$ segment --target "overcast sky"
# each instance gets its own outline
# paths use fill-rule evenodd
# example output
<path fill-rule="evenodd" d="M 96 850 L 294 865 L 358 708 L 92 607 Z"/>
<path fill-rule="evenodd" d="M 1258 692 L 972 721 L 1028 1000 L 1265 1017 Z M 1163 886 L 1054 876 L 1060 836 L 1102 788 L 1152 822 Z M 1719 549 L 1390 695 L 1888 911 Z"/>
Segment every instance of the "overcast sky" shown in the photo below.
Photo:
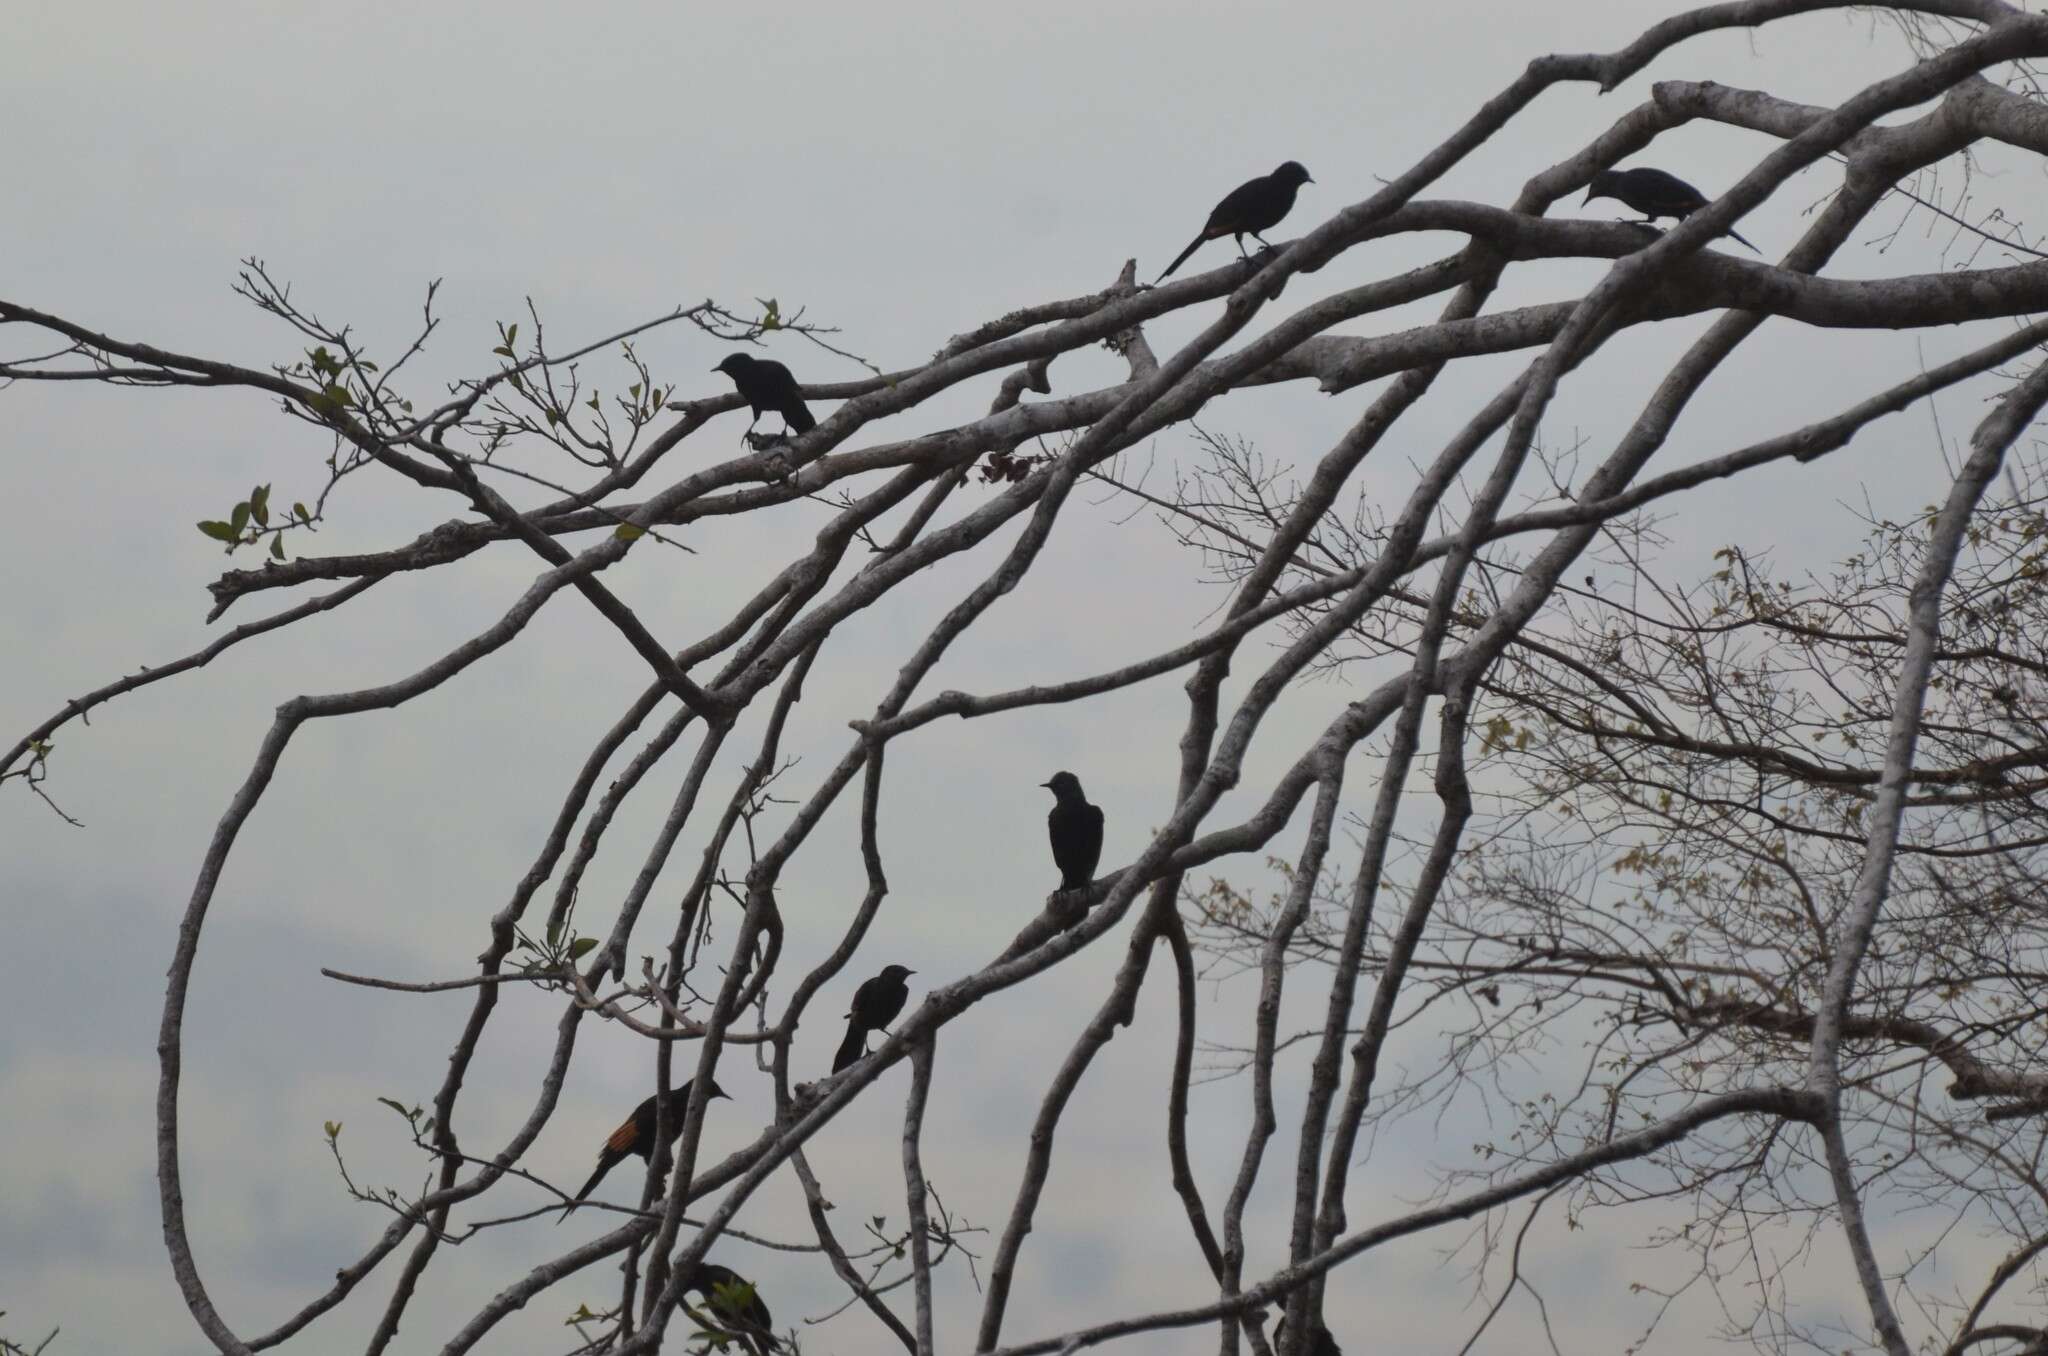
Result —
<path fill-rule="evenodd" d="M 1118 4 L 166 5 L 17 6 L 0 57 L 10 191 L 0 223 L 0 294 L 122 337 L 265 367 L 297 345 L 228 291 L 240 255 L 259 254 L 306 305 L 385 350 L 409 337 L 431 278 L 446 320 L 414 389 L 488 368 L 493 323 L 536 301 L 558 343 L 594 338 L 688 301 L 775 296 L 886 369 L 918 362 L 952 335 L 1017 306 L 1104 287 L 1131 255 L 1149 279 L 1232 185 L 1292 157 L 1316 175 L 1283 233 L 1298 233 L 1408 166 L 1541 53 L 1615 48 L 1672 7 L 1633 0 L 1403 5 L 1122 2 Z M 645 681 L 644 669 L 574 595 L 561 596 L 514 646 L 403 710 L 304 728 L 236 853 L 210 919 L 187 1023 L 184 1174 L 197 1257 L 227 1321 L 248 1335 L 275 1324 L 360 1254 L 386 1217 L 343 1196 L 319 1128 L 338 1119 L 358 1179 L 413 1187 L 423 1171 L 374 1097 L 427 1098 L 470 998 L 368 994 L 319 979 L 321 965 L 416 979 L 463 974 L 589 746 Z M 204 1350 L 167 1271 L 155 1198 L 152 1105 L 161 979 L 202 848 L 280 700 L 392 680 L 495 617 L 538 570 L 511 548 L 378 588 L 351 609 L 114 704 L 60 734 L 51 790 L 85 827 L 69 829 L 13 785 L 0 798 L 8 977 L 0 995 L 0 1333 L 65 1332 L 53 1353 Z M 249 394 L 17 386 L 1 393 L 0 743 L 87 688 L 198 648 L 221 552 L 192 529 L 265 481 L 281 503 L 317 491 L 326 446 Z M 936 726 L 892 748 L 884 834 L 893 893 L 858 973 L 895 958 L 939 984 L 981 964 L 1044 896 L 1043 779 L 1071 766 L 1110 816 L 1105 867 L 1126 860 L 1168 811 L 1182 704 L 1173 679 L 1072 709 Z M 1209 1293 L 1159 1154 L 1172 984 L 1163 967 L 1079 1094 L 1009 1311 L 1012 1341 Z M 1153 520 L 1084 492 L 1033 575 L 926 685 L 984 690 L 1096 670 L 1187 638 L 1220 596 Z M 1121 937 L 947 1029 L 927 1132 L 932 1179 L 990 1257 L 1022 1162 L 1022 1127 L 1123 952 Z M 1710 79 L 1825 103 L 1901 65 L 1902 48 L 1864 18 L 1822 17 L 1689 44 L 1609 96 L 1559 89 L 1429 194 L 1507 203 L 1529 173 L 1572 152 L 1664 78 Z M 1909 512 L 1940 492 L 1941 448 L 1920 412 L 1884 424 L 1848 455 L 1700 492 L 1673 533 L 1672 573 L 1693 574 L 1727 541 L 1816 565 L 1854 543 L 1853 504 Z M 1813 336 L 1776 322 L 1717 376 L 1666 457 L 1706 455 L 1832 411 L 1987 334 Z M 694 636 L 816 532 L 822 510 L 701 530 L 694 557 L 643 549 L 608 577 L 672 643 Z M 834 640 L 791 729 L 801 780 L 830 765 L 923 630 L 971 576 L 942 570 Z M 1477 1314 L 1435 1236 L 1343 1272 L 1328 1312 L 1347 1351 L 1442 1352 Z M 1655 1309 L 1628 1284 L 1665 1264 L 1598 1230 L 1548 1238 L 1535 1269 L 1586 1350 L 1619 1348 Z M 570 1184 L 652 1076 L 645 1042 L 587 1022 L 563 1103 L 526 1165 Z M 875 1213 L 900 1223 L 900 1070 L 813 1144 L 844 1237 Z M 509 1278 L 600 1223 L 499 1231 L 441 1255 L 398 1348 L 430 1351 Z M 1685 321 L 1620 344 L 1564 387 L 1545 440 L 1603 454 L 1653 376 L 1706 322 Z M 467 1083 L 464 1138 L 492 1145 L 527 1112 L 556 1005 L 511 995 Z M 1284 465 L 1311 462 L 1379 388 L 1324 399 L 1294 385 L 1220 401 L 1204 417 Z M 784 882 L 796 965 L 831 946 L 861 879 L 840 812 Z M 1354 1180 L 1352 1224 L 1383 1217 L 1486 1130 L 1452 1124 L 1384 1138 Z M 454 503 L 358 476 L 334 502 L 321 554 L 391 546 L 458 511 Z M 1520 358 L 1454 373 L 1363 478 L 1391 490 Z M 844 1292 L 818 1259 L 723 1242 L 715 1256 L 758 1280 L 784 1322 L 836 1308 Z M 1719 192 L 1774 143 L 1701 123 L 1640 156 Z M 617 1294 L 609 1263 L 549 1293 L 486 1344 L 493 1353 L 560 1350 L 567 1311 Z M 1220 1202 L 1248 1115 L 1242 1081 L 1199 1088 L 1194 1133 L 1205 1189 Z M 1941 268 L 1946 238 L 1919 223 L 1892 239 L 1887 208 L 1831 271 L 1861 277 Z M 615 900 L 681 772 L 672 767 L 637 797 L 584 893 Z M 720 392 L 720 343 L 676 329 L 641 347 L 682 396 Z M 1766 256 L 1788 248 L 1834 180 L 1817 168 L 1741 223 Z M 1441 252 L 1440 240 L 1376 244 L 1289 289 L 1287 306 Z M 1285 762 L 1350 692 L 1324 684 L 1276 716 L 1247 784 Z M 771 1106 L 766 1080 L 736 1067 L 707 1136 L 710 1156 L 749 1141 Z M 358 1349 L 390 1289 L 380 1277 L 315 1328 L 306 1350 Z M 1977 192 L 2041 221 L 2040 171 L 1990 159 Z M 809 1350 L 859 1356 L 898 1349 L 858 1308 L 810 1335 Z M 1599 275 L 1592 261 L 1523 271 L 1499 303 L 1568 296 Z M 742 1218 L 770 1237 L 807 1238 L 794 1185 L 779 1179 Z M 987 406 L 994 375 L 879 434 L 896 437 Z M 772 350 L 809 380 L 851 379 L 859 367 L 784 337 Z M 946 1271 L 941 1333 L 965 1342 L 978 1303 L 965 1271 Z M 1255 1267 L 1276 1260 L 1284 1199 L 1269 1190 L 1255 1210 Z M 685 844 L 639 939 L 653 946 L 695 855 Z M 740 422 L 723 419 L 678 454 L 695 462 L 736 451 Z M 823 1070 L 841 995 L 826 993 L 804 1038 Z M 1099 355 L 1055 368 L 1062 393 L 1116 376 Z M 1683 1351 L 1720 1316 L 1700 1298 L 1664 1344 Z M 1152 328 L 1162 355 L 1214 314 L 1205 307 Z M 1820 1295 L 1846 1274 L 1829 1238 L 1811 1263 Z M 1125 1350 L 1178 1352 L 1207 1334 L 1133 1340 Z M 1161 477 L 1189 450 L 1176 435 L 1151 450 Z M 1951 436 L 1977 416 L 1961 395 L 1941 406 Z M 1267 1184 L 1294 1155 L 1284 1110 Z M 1527 1351 L 1527 1330 L 1506 1329 L 1482 1350 Z M 1412 324 L 1438 303 L 1350 330 Z"/>

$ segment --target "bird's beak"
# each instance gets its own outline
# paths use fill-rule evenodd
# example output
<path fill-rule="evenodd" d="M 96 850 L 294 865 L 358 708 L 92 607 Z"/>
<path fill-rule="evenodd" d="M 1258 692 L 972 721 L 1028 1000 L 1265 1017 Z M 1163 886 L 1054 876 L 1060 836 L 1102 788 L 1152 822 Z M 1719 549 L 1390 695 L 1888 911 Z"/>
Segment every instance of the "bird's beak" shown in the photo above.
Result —
<path fill-rule="evenodd" d="M 1306 176 L 1306 182 L 1312 183 L 1318 182 L 1311 176 Z"/>
<path fill-rule="evenodd" d="M 1585 196 L 1582 200 L 1582 206 L 1592 201 L 1594 194 L 1594 190 L 1590 185 L 1586 192 Z"/>
<path fill-rule="evenodd" d="M 722 371 L 720 367 L 716 367 L 707 370 L 710 372 L 715 373 Z"/>
<path fill-rule="evenodd" d="M 905 975 L 913 975 L 919 972 L 913 970 L 907 970 Z"/>
<path fill-rule="evenodd" d="M 1042 788 L 1050 789 L 1052 784 L 1049 780 L 1048 782 L 1039 784 Z"/>

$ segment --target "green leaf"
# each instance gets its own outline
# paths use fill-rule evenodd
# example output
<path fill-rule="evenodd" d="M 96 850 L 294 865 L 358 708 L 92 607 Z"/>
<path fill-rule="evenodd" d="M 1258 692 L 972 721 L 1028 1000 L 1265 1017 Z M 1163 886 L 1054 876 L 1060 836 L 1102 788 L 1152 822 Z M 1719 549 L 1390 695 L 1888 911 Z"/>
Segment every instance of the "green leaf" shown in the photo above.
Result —
<path fill-rule="evenodd" d="M 249 502 L 252 516 L 259 526 L 268 526 L 268 496 L 271 486 L 266 484 L 253 488 Z"/>
<path fill-rule="evenodd" d="M 408 1112 L 402 1103 L 394 1099 L 380 1096 L 376 1100 L 392 1109 L 402 1116 L 410 1119 Z"/>
<path fill-rule="evenodd" d="M 270 553 L 274 559 L 281 561 L 286 560 L 286 556 L 281 535 L 272 537 Z"/>
<path fill-rule="evenodd" d="M 569 949 L 569 957 L 573 960 L 579 960 L 599 945 L 599 939 L 592 937 L 578 937 L 572 943 Z"/>
<path fill-rule="evenodd" d="M 616 528 L 613 535 L 617 539 L 630 542 L 646 535 L 646 529 L 629 522 L 622 522 Z"/>
<path fill-rule="evenodd" d="M 251 507 L 248 501 L 237 503 L 231 513 L 230 525 L 234 533 L 238 535 L 246 528 L 251 512 Z"/>
<path fill-rule="evenodd" d="M 294 502 L 292 509 L 297 518 L 307 522 L 311 522 L 311 514 L 302 502 Z"/>
<path fill-rule="evenodd" d="M 323 1124 L 327 1139 L 331 1141 L 336 1139 L 342 1127 L 342 1123 L 338 1121 L 327 1121 Z"/>
<path fill-rule="evenodd" d="M 519 327 L 515 322 L 505 332 L 505 342 L 508 347 L 515 345 Z"/>
<path fill-rule="evenodd" d="M 505 357 L 509 359 L 515 356 L 512 350 L 508 347 L 504 345 L 495 346 L 491 351 L 493 354 Z"/>
<path fill-rule="evenodd" d="M 563 921 L 559 918 L 550 922 L 546 934 L 547 947 L 551 950 L 558 947 L 563 925 Z"/>
<path fill-rule="evenodd" d="M 225 542 L 235 542 L 240 534 L 230 523 L 216 520 L 204 520 L 196 524 L 199 530 L 208 537 Z"/>

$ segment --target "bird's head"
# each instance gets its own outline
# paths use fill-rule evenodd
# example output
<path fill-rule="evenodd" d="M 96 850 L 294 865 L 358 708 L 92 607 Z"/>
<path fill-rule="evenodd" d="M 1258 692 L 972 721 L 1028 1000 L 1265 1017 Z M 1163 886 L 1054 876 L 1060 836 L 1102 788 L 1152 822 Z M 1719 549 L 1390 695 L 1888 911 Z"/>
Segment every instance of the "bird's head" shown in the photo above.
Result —
<path fill-rule="evenodd" d="M 1054 774 L 1051 779 L 1041 785 L 1053 792 L 1058 799 L 1063 800 L 1080 797 L 1082 793 L 1081 783 L 1073 773 L 1066 771 L 1061 771 Z"/>
<path fill-rule="evenodd" d="M 1606 170 L 1595 174 L 1589 184 L 1585 196 L 1582 200 L 1582 206 L 1598 198 L 1614 197 L 1621 176 L 1619 171 Z"/>
<path fill-rule="evenodd" d="M 723 359 L 712 371 L 725 374 L 736 379 L 743 373 L 752 367 L 756 361 L 752 356 L 742 352 L 735 352 Z"/>
<path fill-rule="evenodd" d="M 1316 182 L 1301 163 L 1291 160 L 1282 164 L 1275 172 L 1275 177 L 1296 184 Z"/>
<path fill-rule="evenodd" d="M 913 970 L 897 964 L 892 964 L 884 967 L 882 975 L 886 978 L 900 983 L 907 976 L 917 973 Z"/>

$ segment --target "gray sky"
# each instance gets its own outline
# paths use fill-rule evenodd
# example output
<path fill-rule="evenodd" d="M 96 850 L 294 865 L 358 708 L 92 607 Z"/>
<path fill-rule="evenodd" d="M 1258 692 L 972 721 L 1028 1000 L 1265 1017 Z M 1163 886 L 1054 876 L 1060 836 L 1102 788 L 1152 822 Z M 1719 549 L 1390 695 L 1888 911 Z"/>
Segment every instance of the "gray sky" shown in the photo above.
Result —
<path fill-rule="evenodd" d="M 414 389 L 486 367 L 492 327 L 534 298 L 558 343 L 597 337 L 686 301 L 777 296 L 888 369 L 1011 307 L 1104 287 L 1131 254 L 1149 279 L 1235 183 L 1294 157 L 1316 174 L 1283 233 L 1295 234 L 1400 171 L 1541 53 L 1617 47 L 1670 7 L 1632 3 L 1126 4 L 669 5 L 34 6 L 12 16 L 0 60 L 12 208 L 0 220 L 1 294 L 124 337 L 262 366 L 296 352 L 291 337 L 227 293 L 240 255 L 261 255 L 310 307 L 384 349 L 410 336 L 425 282 L 441 276 L 444 324 Z M 385 1222 L 342 1196 L 319 1126 L 338 1118 L 357 1179 L 413 1186 L 422 1172 L 373 1098 L 428 1096 L 469 998 L 374 995 L 321 981 L 320 965 L 419 979 L 463 974 L 589 745 L 646 679 L 580 599 L 561 597 L 513 647 L 403 710 L 305 728 L 237 851 L 210 920 L 187 1027 L 185 1182 L 198 1257 L 227 1320 L 253 1334 L 314 1294 Z M 161 979 L 201 849 L 278 701 L 391 680 L 492 618 L 538 572 L 532 556 L 505 548 L 452 569 L 384 584 L 340 614 L 113 705 L 61 734 L 52 790 L 86 827 L 69 830 L 25 794 L 0 796 L 10 974 L 0 1001 L 0 1306 L 14 1335 L 65 1326 L 56 1352 L 203 1350 L 167 1273 L 155 1204 L 151 1109 Z M 7 742 L 74 693 L 205 644 L 206 585 L 225 562 L 192 527 L 267 480 L 282 503 L 317 490 L 325 446 L 251 395 L 17 387 L 0 394 L 0 492 L 15 511 L 0 544 L 0 719 Z M 940 983 L 979 964 L 1043 898 L 1045 775 L 1070 765 L 1109 814 L 1108 863 L 1125 859 L 1167 812 L 1182 705 L 1176 679 L 1075 708 L 932 728 L 892 748 L 883 835 L 894 893 L 869 948 Z M 1011 1305 L 1012 1341 L 1207 1294 L 1159 1154 L 1172 981 L 1163 964 L 1080 1093 Z M 1076 504 L 1037 571 L 926 685 L 981 690 L 1098 669 L 1184 639 L 1220 598 L 1163 530 L 1125 503 Z M 1048 981 L 993 1000 L 944 1035 L 930 1175 L 990 1256 L 1021 1162 L 1021 1128 L 1123 952 L 1115 937 Z M 1714 79 L 1823 103 L 1901 64 L 1899 44 L 1861 20 L 1825 17 L 1690 44 L 1611 96 L 1559 90 L 1430 194 L 1502 202 L 1667 78 Z M 1683 576 L 1728 540 L 1817 563 L 1854 540 L 1845 500 L 1908 512 L 1936 492 L 1940 451 L 1923 414 L 1885 423 L 1848 457 L 1698 494 L 1670 562 Z M 1775 323 L 1716 377 L 1667 455 L 1706 455 L 1837 409 L 1916 367 L 1914 340 L 1880 333 L 1826 339 Z M 669 641 L 693 637 L 817 530 L 821 509 L 696 531 L 697 556 L 642 550 L 607 577 Z M 834 639 L 792 728 L 802 778 L 830 765 L 922 630 L 970 576 L 943 570 Z M 1436 1236 L 1349 1269 L 1331 1293 L 1331 1325 L 1351 1350 L 1436 1351 L 1476 1315 Z M 526 1164 L 569 1184 L 651 1075 L 645 1042 L 589 1023 L 561 1110 Z M 1537 1267 L 1587 1347 L 1621 1346 L 1653 1311 L 1627 1284 L 1659 1267 L 1617 1235 L 1557 1234 Z M 845 1235 L 875 1212 L 900 1222 L 900 1069 L 813 1147 Z M 506 1279 L 597 1224 L 501 1231 L 444 1254 L 399 1340 L 430 1350 Z M 1630 341 L 1566 385 L 1545 437 L 1600 452 L 1635 413 L 1631 394 L 1703 326 L 1695 320 Z M 498 1017 L 465 1093 L 465 1139 L 490 1145 L 525 1113 L 556 1009 L 515 997 Z M 1297 466 L 1319 455 L 1377 388 L 1322 399 L 1293 386 L 1222 400 L 1204 419 Z M 787 878 L 794 964 L 823 953 L 858 893 L 849 799 Z M 363 475 L 346 485 L 315 545 L 322 554 L 396 544 L 456 509 Z M 1453 1162 L 1484 1127 L 1422 1127 L 1384 1140 L 1354 1180 L 1353 1224 L 1396 1212 L 1426 1164 Z M 1390 490 L 1519 358 L 1452 375 L 1364 480 Z M 759 1281 L 782 1319 L 822 1315 L 841 1291 L 818 1260 L 722 1243 L 718 1256 Z M 1747 132 L 1699 124 L 1642 156 L 1717 192 L 1773 144 Z M 1204 1187 L 1220 1202 L 1246 1119 L 1247 1086 L 1227 1080 L 1197 1090 L 1195 1136 Z M 605 1264 L 506 1324 L 490 1351 L 553 1351 L 564 1312 L 617 1293 Z M 643 790 L 584 888 L 588 900 L 616 899 L 680 770 Z M 676 329 L 642 347 L 683 396 L 724 390 L 714 341 Z M 1916 224 L 1897 241 L 1852 244 L 1833 271 L 1868 276 L 1941 267 L 1943 237 Z M 1768 256 L 1790 245 L 1833 177 L 1812 170 L 1742 223 Z M 1439 240 L 1375 244 L 1289 290 L 1287 306 L 1440 252 Z M 1314 687 L 1277 716 L 1246 785 L 1288 760 L 1345 691 Z M 771 1105 L 765 1080 L 735 1070 L 708 1151 L 747 1142 Z M 389 1288 L 373 1281 L 316 1329 L 307 1350 L 357 1348 Z M 1566 296 L 1598 275 L 1592 261 L 1519 274 L 1498 304 Z M 857 1309 L 809 1338 L 813 1352 L 882 1353 L 895 1344 Z M 773 1237 L 806 1238 L 793 1183 L 767 1189 L 742 1220 Z M 1978 191 L 2040 219 L 2039 173 L 1991 161 Z M 857 367 L 787 339 L 773 350 L 807 379 L 851 379 Z M 964 1272 L 946 1272 L 941 1328 L 964 1341 L 977 1302 Z M 989 377 L 878 436 L 986 408 Z M 641 936 L 660 937 L 694 852 L 686 842 Z M 1254 1266 L 1275 1260 L 1283 1198 L 1260 1197 Z M 741 425 L 722 420 L 679 454 L 691 462 L 730 454 Z M 1114 376 L 1107 358 L 1054 368 L 1060 393 Z M 1204 308 L 1150 331 L 1162 355 L 1214 312 Z M 1843 1271 L 1829 1239 L 1814 1260 L 1818 1295 Z M 1295 1152 L 1285 1125 L 1269 1156 L 1269 1187 Z M 1718 1321 L 1703 1300 L 1665 1349 Z M 1134 1340 L 1128 1350 L 1175 1351 L 1201 1335 Z M 1976 416 L 1960 397 L 1942 409 L 1952 437 Z M 1929 364 L 1985 335 L 1944 334 Z M 1414 324 L 1437 303 L 1350 330 Z M 837 1036 L 806 1031 L 821 1069 Z M 1157 476 L 1187 449 L 1162 439 Z"/>

